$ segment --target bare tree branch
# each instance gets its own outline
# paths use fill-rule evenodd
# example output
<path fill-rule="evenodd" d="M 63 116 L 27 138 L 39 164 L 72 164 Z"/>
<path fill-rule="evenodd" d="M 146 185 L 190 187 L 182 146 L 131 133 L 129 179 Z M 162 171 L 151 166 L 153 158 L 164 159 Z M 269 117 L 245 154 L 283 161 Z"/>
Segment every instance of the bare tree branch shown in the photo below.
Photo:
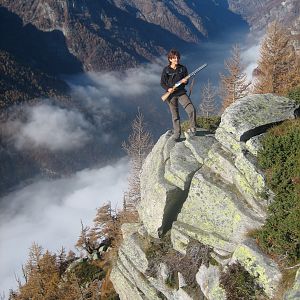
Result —
<path fill-rule="evenodd" d="M 220 74 L 221 82 L 221 96 L 223 101 L 222 110 L 223 111 L 231 104 L 237 100 L 241 98 L 246 96 L 249 92 L 249 87 L 251 83 L 248 82 L 246 74 L 242 72 L 243 68 L 241 61 L 240 48 L 238 45 L 234 45 L 232 52 L 232 57 L 228 60 L 225 61 L 225 68 L 229 74 L 227 75 Z"/>

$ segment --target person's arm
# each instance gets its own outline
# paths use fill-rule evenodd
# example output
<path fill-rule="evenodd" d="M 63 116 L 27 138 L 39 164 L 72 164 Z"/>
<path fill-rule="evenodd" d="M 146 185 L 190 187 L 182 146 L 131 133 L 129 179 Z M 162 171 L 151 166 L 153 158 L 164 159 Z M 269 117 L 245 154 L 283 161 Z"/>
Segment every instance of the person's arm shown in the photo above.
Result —
<path fill-rule="evenodd" d="M 169 87 L 170 88 L 167 84 L 167 77 L 166 68 L 164 68 L 161 76 L 161 85 L 164 90 L 168 91 Z"/>
<path fill-rule="evenodd" d="M 183 74 L 182 78 L 183 78 L 187 76 L 188 76 L 188 72 L 186 67 L 184 65 L 183 68 Z M 187 85 L 189 81 L 189 80 L 188 79 L 182 82 L 184 83 L 182 84 Z"/>

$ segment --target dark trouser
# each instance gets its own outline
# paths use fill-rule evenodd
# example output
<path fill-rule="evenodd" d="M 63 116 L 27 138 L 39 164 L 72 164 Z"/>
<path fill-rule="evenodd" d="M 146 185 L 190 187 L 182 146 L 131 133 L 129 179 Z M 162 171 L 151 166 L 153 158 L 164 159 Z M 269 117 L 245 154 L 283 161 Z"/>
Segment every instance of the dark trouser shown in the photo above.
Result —
<path fill-rule="evenodd" d="M 189 124 L 191 129 L 195 129 L 196 127 L 196 112 L 194 107 L 191 101 L 187 95 L 185 94 L 184 94 L 180 96 L 176 96 L 172 97 L 170 101 L 168 101 L 168 104 L 172 115 L 172 119 L 174 131 L 174 136 L 175 138 L 179 138 L 181 134 L 180 119 L 178 106 L 178 102 L 180 103 L 185 110 L 188 115 L 189 119 Z"/>

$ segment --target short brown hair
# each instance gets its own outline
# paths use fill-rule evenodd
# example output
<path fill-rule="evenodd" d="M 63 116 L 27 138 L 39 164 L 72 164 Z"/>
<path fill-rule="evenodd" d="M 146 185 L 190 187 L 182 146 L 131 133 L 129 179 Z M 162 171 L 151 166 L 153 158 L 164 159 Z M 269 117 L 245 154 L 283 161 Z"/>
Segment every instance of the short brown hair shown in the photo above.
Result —
<path fill-rule="evenodd" d="M 180 59 L 180 55 L 179 51 L 175 49 L 171 49 L 167 55 L 168 60 L 174 57 L 175 56 L 179 58 L 177 59 Z"/>

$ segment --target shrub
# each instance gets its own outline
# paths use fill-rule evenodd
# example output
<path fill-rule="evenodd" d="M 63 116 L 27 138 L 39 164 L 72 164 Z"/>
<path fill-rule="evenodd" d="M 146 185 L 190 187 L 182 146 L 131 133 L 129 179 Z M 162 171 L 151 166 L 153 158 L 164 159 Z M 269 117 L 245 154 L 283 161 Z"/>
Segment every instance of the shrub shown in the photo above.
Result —
<path fill-rule="evenodd" d="M 183 276 L 187 285 L 196 287 L 196 274 L 203 263 L 208 266 L 212 259 L 210 255 L 211 248 L 195 240 L 191 240 L 187 246 L 186 255 L 184 255 L 174 250 L 170 238 L 170 231 L 160 240 L 154 240 L 150 241 L 150 245 L 146 251 L 146 255 L 149 261 L 149 265 L 147 271 L 147 276 L 156 277 L 160 263 L 164 263 L 167 265 L 169 272 L 169 276 L 167 279 L 166 284 L 172 287 L 176 287 L 178 283 L 177 275 L 179 271 Z"/>
<path fill-rule="evenodd" d="M 208 130 L 212 132 L 214 132 L 220 124 L 221 118 L 220 116 L 213 116 L 207 117 L 201 116 L 197 116 L 196 121 L 197 127 L 203 128 Z M 188 121 L 184 121 L 182 124 L 182 130 L 185 131 L 189 128 L 189 123 Z"/>
<path fill-rule="evenodd" d="M 296 101 L 296 103 L 300 104 L 300 86 L 297 87 L 293 89 L 288 92 L 287 97 Z"/>
<path fill-rule="evenodd" d="M 260 286 L 255 282 L 255 278 L 239 263 L 234 264 L 230 265 L 226 268 L 226 271 L 221 273 L 220 280 L 220 285 L 224 288 L 226 293 L 227 299 L 233 300 L 237 300 L 244 299 L 242 300 L 264 299 L 268 299 L 264 295 Z"/>
<path fill-rule="evenodd" d="M 274 200 L 270 205 L 268 209 L 269 210 L 268 217 L 264 226 L 259 231 L 254 234 L 262 248 L 268 253 L 287 257 L 289 263 L 294 263 L 300 261 L 300 165 L 300 120 L 287 121 L 282 124 L 271 129 L 266 135 L 262 143 L 263 147 L 258 156 L 260 166 L 265 170 L 267 177 L 267 184 L 276 194 Z"/>
<path fill-rule="evenodd" d="M 76 266 L 72 272 L 74 272 L 79 280 L 80 281 L 80 285 L 84 285 L 93 281 L 96 279 L 100 280 L 104 278 L 106 276 L 105 275 L 104 271 L 97 266 L 93 264 L 87 260 L 84 260 L 84 261 Z"/>

